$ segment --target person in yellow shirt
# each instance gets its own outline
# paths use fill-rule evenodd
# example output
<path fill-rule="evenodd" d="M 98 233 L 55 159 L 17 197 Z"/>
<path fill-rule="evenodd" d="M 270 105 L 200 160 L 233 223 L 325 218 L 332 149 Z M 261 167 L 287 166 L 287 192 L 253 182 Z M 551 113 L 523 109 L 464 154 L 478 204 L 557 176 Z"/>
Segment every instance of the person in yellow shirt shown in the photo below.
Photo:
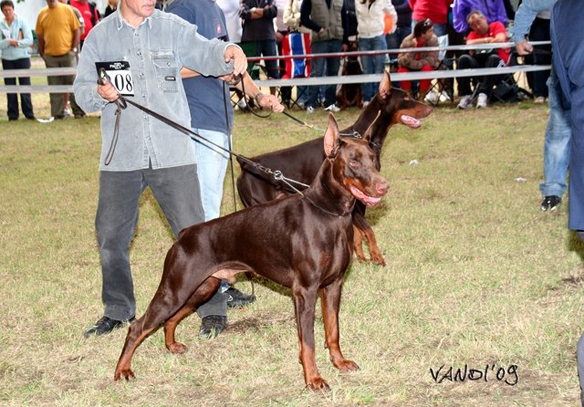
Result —
<path fill-rule="evenodd" d="M 80 36 L 80 23 L 71 7 L 56 0 L 47 0 L 47 6 L 40 10 L 37 20 L 35 30 L 38 36 L 38 45 L 39 53 L 45 62 L 46 68 L 65 67 L 76 67 Z M 56 119 L 63 119 L 65 106 L 62 95 L 58 93 L 50 93 L 51 115 Z M 74 75 L 48 76 L 48 85 L 73 85 Z M 74 95 L 70 93 L 70 102 L 75 118 L 81 118 L 86 115 L 76 102 Z"/>

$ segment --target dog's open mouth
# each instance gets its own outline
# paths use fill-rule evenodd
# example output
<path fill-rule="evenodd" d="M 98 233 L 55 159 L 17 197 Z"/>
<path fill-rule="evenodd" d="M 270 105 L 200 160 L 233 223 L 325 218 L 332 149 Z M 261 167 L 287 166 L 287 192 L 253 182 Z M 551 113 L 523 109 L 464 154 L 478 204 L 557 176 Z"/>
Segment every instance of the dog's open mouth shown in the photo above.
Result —
<path fill-rule="evenodd" d="M 361 191 L 353 186 L 351 186 L 350 189 L 353 196 L 361 201 L 366 205 L 370 207 L 372 207 L 376 205 L 381 201 L 381 197 L 375 197 L 369 196 L 365 194 Z"/>
<path fill-rule="evenodd" d="M 421 127 L 422 123 L 422 122 L 414 117 L 407 115 L 404 114 L 400 115 L 400 120 L 403 124 L 408 126 L 412 128 L 417 128 Z"/>

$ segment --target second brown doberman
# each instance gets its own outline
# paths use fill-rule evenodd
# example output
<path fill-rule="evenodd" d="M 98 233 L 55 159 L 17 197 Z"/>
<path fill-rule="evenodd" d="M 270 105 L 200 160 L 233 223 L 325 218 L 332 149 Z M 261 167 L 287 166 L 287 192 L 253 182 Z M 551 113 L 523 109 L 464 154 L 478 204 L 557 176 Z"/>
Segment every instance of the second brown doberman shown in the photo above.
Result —
<path fill-rule="evenodd" d="M 379 174 L 377 156 L 369 146 L 370 132 L 360 139 L 350 137 L 340 138 L 335 118 L 331 114 L 323 142 L 327 157 L 311 185 L 302 196 L 297 195 L 251 207 L 220 218 L 184 229 L 166 256 L 161 282 L 144 315 L 131 324 L 114 375 L 114 380 L 134 378 L 131 362 L 135 350 L 146 337 L 164 324 L 166 347 L 173 353 L 184 353 L 187 347 L 175 341 L 175 329 L 179 322 L 214 294 L 222 279 L 232 280 L 238 272 L 251 271 L 291 289 L 295 307 L 301 361 L 306 385 L 310 389 L 321 390 L 330 388 L 316 367 L 314 328 L 316 299 L 320 295 L 324 323 L 325 339 L 333 366 L 344 372 L 358 370 L 357 364 L 345 358 L 341 351 L 338 318 L 343 278 L 351 260 L 353 235 L 352 212 L 357 199 L 372 207 L 388 192 L 388 182 Z"/>
<path fill-rule="evenodd" d="M 422 126 L 421 119 L 426 117 L 432 112 L 432 108 L 411 98 L 403 90 L 392 87 L 390 76 L 387 71 L 379 85 L 378 92 L 353 125 L 341 131 L 342 134 L 362 134 L 372 125 L 371 145 L 378 159 L 390 128 L 395 124 L 402 124 L 414 129 Z M 316 175 L 325 157 L 320 146 L 322 142 L 322 137 L 289 148 L 268 153 L 251 158 L 251 160 L 273 170 L 280 170 L 285 177 L 309 185 Z M 237 188 L 242 203 L 247 207 L 295 193 L 286 183 L 275 180 L 246 161 L 238 158 L 242 171 L 237 180 Z M 374 232 L 364 216 L 366 206 L 358 202 L 354 211 L 354 225 L 356 229 L 354 247 L 357 258 L 361 261 L 367 261 L 363 249 L 363 239 L 369 248 L 371 261 L 384 266 L 385 261 L 377 245 Z M 379 113 L 379 119 L 373 122 Z"/>

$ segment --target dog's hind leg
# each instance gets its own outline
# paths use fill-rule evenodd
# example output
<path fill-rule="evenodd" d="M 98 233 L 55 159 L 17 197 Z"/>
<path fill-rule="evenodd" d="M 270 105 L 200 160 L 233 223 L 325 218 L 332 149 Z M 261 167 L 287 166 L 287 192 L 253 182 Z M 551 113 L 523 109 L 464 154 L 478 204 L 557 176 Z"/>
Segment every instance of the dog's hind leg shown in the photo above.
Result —
<path fill-rule="evenodd" d="M 122 352 L 117 364 L 114 375 L 114 380 L 118 380 L 123 377 L 127 380 L 135 378 L 135 375 L 131 369 L 131 363 L 132 357 L 136 349 L 146 337 L 158 329 L 160 325 L 152 326 L 145 328 L 146 314 L 132 323 L 129 327 Z"/>
<path fill-rule="evenodd" d="M 186 303 L 179 311 L 164 323 L 165 341 L 165 345 L 170 352 L 174 354 L 182 354 L 186 352 L 187 348 L 184 344 L 175 341 L 175 330 L 180 321 L 190 314 L 199 306 L 211 298 L 217 290 L 222 280 L 212 277 L 208 278 L 199 286 Z"/>
<path fill-rule="evenodd" d="M 338 321 L 338 317 L 343 279 L 341 277 L 320 291 L 321 301 L 325 332 L 325 339 L 327 347 L 329 351 L 331 361 L 336 368 L 343 372 L 359 370 L 359 366 L 354 362 L 345 358 L 342 353 L 339 345 L 340 335 Z"/>

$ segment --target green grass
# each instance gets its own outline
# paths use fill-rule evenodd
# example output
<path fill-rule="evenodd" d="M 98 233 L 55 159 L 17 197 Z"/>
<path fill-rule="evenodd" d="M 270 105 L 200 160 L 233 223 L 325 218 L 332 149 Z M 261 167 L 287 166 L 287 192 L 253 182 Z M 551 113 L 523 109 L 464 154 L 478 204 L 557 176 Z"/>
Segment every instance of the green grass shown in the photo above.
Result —
<path fill-rule="evenodd" d="M 3 102 L 0 111 L 0 160 L 1 198 L 0 313 L 0 404 L 10 406 L 175 406 L 179 405 L 346 406 L 576 406 L 580 397 L 574 352 L 582 327 L 582 247 L 567 230 L 567 203 L 555 214 L 539 211 L 544 127 L 547 119 L 547 108 L 526 102 L 518 105 L 494 106 L 486 110 L 463 112 L 440 106 L 417 132 L 398 125 L 392 129 L 382 155 L 382 171 L 392 187 L 380 206 L 367 212 L 388 265 L 382 268 L 354 261 L 346 278 L 340 315 L 341 341 L 345 355 L 359 363 L 361 371 L 342 375 L 331 366 L 323 342 L 322 317 L 316 319 L 317 363 L 333 390 L 321 396 L 304 390 L 290 293 L 271 284 L 255 284 L 258 300 L 246 309 L 229 312 L 230 327 L 214 341 L 198 340 L 199 317 L 191 316 L 178 327 L 178 338 L 189 346 L 189 353 L 178 357 L 165 351 L 161 330 L 146 340 L 134 355 L 135 382 L 113 382 L 113 372 L 127 331 L 121 329 L 108 336 L 85 340 L 81 333 L 102 314 L 100 268 L 93 227 L 97 198 L 99 152 L 101 145 L 98 117 L 49 123 L 7 122 Z M 139 315 L 143 313 L 158 284 L 164 257 L 173 240 L 149 191 L 142 198 L 140 222 L 131 252 Z M 322 135 L 278 114 L 264 120 L 237 112 L 235 120 L 234 149 L 247 156 L 295 144 Z M 436 383 L 429 371 L 450 368 L 502 368 L 506 371 L 517 365 L 518 384 L 510 386 L 491 373 L 487 380 Z M 296 110 L 291 113 L 321 128 L 327 124 L 324 112 L 308 115 Z M 342 128 L 352 123 L 360 112 L 351 109 L 336 115 Z M 47 96 L 33 95 L 37 115 L 48 116 Z M 227 176 L 223 211 L 233 211 L 233 192 Z M 237 286 L 248 293 L 252 288 L 243 280 Z"/>

